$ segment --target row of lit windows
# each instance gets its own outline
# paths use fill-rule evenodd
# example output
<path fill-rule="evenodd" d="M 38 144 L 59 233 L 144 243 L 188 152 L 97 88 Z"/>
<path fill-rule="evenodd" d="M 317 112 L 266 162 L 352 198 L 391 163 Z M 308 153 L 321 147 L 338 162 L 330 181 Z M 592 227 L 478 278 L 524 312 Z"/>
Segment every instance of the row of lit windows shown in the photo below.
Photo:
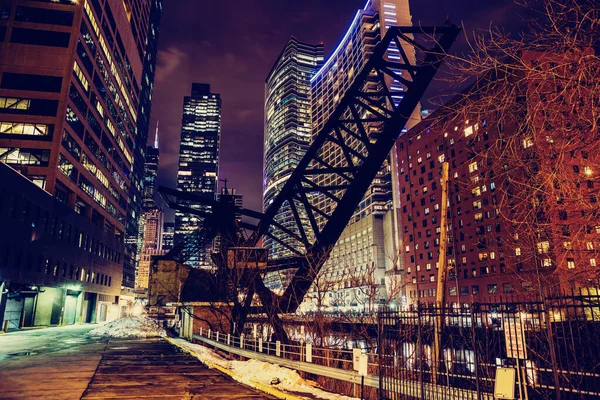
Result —
<path fill-rule="evenodd" d="M 0 122 L 0 134 L 13 134 L 26 135 L 41 136 L 45 136 L 49 134 L 49 128 L 47 124 L 35 123 L 8 122 L 7 122 Z"/>

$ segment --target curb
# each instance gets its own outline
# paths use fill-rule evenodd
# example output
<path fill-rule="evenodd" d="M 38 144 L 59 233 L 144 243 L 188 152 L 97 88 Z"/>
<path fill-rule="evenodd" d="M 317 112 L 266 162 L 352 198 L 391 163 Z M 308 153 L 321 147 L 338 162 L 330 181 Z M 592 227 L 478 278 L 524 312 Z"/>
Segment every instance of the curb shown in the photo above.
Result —
<path fill-rule="evenodd" d="M 297 396 L 254 381 L 251 381 L 253 388 L 271 395 L 279 399 L 286 400 L 306 400 L 306 398 Z M 215 369 L 232 378 L 243 385 L 244 383 L 240 381 L 241 377 L 237 374 L 219 365 L 213 363 L 201 361 L 204 364 L 211 369 Z M 162 338 L 183 351 L 192 355 L 198 359 L 199 355 L 193 351 L 185 348 L 181 346 L 170 338 L 166 336 Z"/>

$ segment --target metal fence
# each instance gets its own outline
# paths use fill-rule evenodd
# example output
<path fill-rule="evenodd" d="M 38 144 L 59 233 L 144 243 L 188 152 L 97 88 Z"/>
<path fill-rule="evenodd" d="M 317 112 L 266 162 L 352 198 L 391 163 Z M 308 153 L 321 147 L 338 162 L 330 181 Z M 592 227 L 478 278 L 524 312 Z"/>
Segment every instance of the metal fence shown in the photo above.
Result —
<path fill-rule="evenodd" d="M 478 399 L 493 398 L 495 377 L 498 368 L 511 368 L 515 370 L 515 399 L 585 399 L 600 398 L 600 296 L 580 293 L 561 296 L 527 299 L 514 297 L 495 299 L 470 305 L 439 308 L 420 305 L 409 311 L 383 311 L 378 316 L 380 399 Z"/>

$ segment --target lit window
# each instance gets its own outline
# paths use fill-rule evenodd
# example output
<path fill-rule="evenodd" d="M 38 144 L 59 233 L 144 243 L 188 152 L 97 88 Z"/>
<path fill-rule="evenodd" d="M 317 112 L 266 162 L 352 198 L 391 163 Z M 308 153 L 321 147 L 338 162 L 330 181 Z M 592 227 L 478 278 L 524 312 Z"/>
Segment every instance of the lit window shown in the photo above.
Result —
<path fill-rule="evenodd" d="M 521 256 L 521 249 L 519 248 L 515 248 L 515 255 L 517 256 Z"/>
<path fill-rule="evenodd" d="M 478 170 L 477 162 L 473 162 L 469 164 L 469 172 L 472 173 Z"/>
<path fill-rule="evenodd" d="M 529 137 L 524 139 L 523 138 L 522 144 L 523 148 L 528 148 L 533 146 L 534 142 L 533 143 L 533 138 Z"/>
<path fill-rule="evenodd" d="M 597 259 L 593 258 L 591 259 L 590 260 L 590 266 L 595 267 L 596 267 L 596 260 Z"/>
<path fill-rule="evenodd" d="M 567 268 L 570 269 L 574 269 L 575 267 L 575 263 L 573 258 L 567 258 Z"/>
<path fill-rule="evenodd" d="M 467 137 L 473 134 L 474 132 L 473 126 L 468 126 L 468 127 L 464 129 L 464 133 L 465 137 Z"/>
<path fill-rule="evenodd" d="M 547 254 L 549 251 L 549 243 L 548 241 L 544 241 L 542 242 L 538 242 L 537 245 L 537 250 L 539 254 Z"/>
<path fill-rule="evenodd" d="M 28 110 L 30 106 L 30 100 L 28 99 L 9 98 L 5 97 L 0 97 L 0 109 L 11 109 L 24 110 Z"/>
<path fill-rule="evenodd" d="M 594 247 L 593 242 L 588 241 L 587 243 L 586 241 L 586 249 L 589 250 L 594 250 Z"/>
<path fill-rule="evenodd" d="M 0 122 L 0 134 L 13 134 L 26 135 L 43 136 L 48 135 L 49 132 L 48 125 L 44 124 L 40 124 L 15 122 Z"/>

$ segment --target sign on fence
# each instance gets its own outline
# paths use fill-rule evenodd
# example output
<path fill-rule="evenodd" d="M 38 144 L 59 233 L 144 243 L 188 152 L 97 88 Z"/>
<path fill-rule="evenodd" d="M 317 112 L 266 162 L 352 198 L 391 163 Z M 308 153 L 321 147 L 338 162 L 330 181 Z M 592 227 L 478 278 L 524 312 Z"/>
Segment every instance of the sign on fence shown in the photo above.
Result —
<path fill-rule="evenodd" d="M 515 399 L 515 368 L 497 368 L 496 373 L 494 389 L 494 399 Z"/>
<path fill-rule="evenodd" d="M 281 355 L 281 343 L 280 341 L 276 341 L 276 356 L 280 357 L 279 356 Z"/>
<path fill-rule="evenodd" d="M 263 341 L 261 336 L 258 340 L 259 352 L 261 352 L 262 354 L 263 348 Z"/>
<path fill-rule="evenodd" d="M 362 350 L 359 348 L 354 348 L 353 351 L 353 370 L 355 371 L 359 371 L 360 359 L 360 358 L 362 354 Z"/>
<path fill-rule="evenodd" d="M 367 376 L 368 366 L 368 356 L 365 354 L 361 354 L 359 358 L 358 373 L 361 376 Z"/>
<path fill-rule="evenodd" d="M 518 317 L 504 318 L 504 332 L 506 345 L 507 357 L 510 358 L 527 359 L 527 355 L 525 337 L 525 332 L 522 319 Z"/>
<path fill-rule="evenodd" d="M 312 344 L 308 343 L 306 345 L 306 352 L 305 361 L 308 363 L 312 363 Z"/>

